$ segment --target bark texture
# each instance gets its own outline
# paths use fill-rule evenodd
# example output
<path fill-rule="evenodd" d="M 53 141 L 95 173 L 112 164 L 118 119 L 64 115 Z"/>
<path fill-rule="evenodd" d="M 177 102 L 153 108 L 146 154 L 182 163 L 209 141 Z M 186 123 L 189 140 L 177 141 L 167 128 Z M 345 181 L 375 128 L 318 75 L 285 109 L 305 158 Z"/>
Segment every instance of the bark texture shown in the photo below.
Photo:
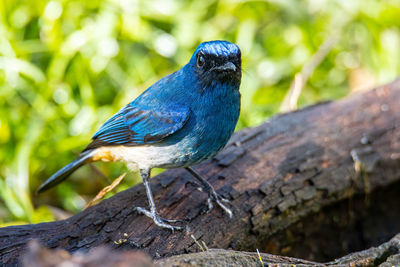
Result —
<path fill-rule="evenodd" d="M 216 205 L 211 213 L 207 213 L 206 195 L 198 190 L 189 173 L 181 169 L 169 170 L 151 180 L 151 184 L 159 213 L 164 217 L 183 220 L 186 230 L 173 232 L 156 227 L 150 219 L 133 211 L 134 206 L 147 206 L 147 199 L 142 184 L 122 192 L 66 220 L 32 225 L 13 226 L 0 229 L 0 262 L 4 264 L 16 264 L 18 258 L 26 249 L 27 242 L 34 238 L 49 248 L 63 248 L 70 252 L 80 251 L 84 252 L 96 246 L 108 245 L 120 250 L 142 249 L 155 259 L 190 252 L 198 252 L 203 242 L 209 248 L 216 248 L 253 251 L 257 248 L 261 251 L 306 258 L 310 260 L 329 261 L 356 250 L 383 243 L 400 231 L 400 212 L 399 207 L 400 193 L 400 79 L 388 85 L 335 102 L 327 102 L 275 117 L 256 128 L 247 129 L 235 134 L 226 148 L 213 159 L 194 167 L 215 187 L 218 192 L 231 201 L 230 205 L 234 214 L 232 220 Z"/>
<path fill-rule="evenodd" d="M 265 253 L 258 254 L 253 252 L 246 252 L 216 249 L 212 249 L 204 252 L 185 254 L 173 256 L 155 261 L 155 266 L 179 266 L 183 267 L 196 266 L 240 266 L 257 267 L 261 266 L 261 260 L 264 266 L 275 266 L 279 267 L 290 266 L 302 267 L 309 266 L 327 267 L 340 266 L 378 266 L 387 267 L 398 266 L 400 262 L 400 234 L 394 237 L 389 241 L 379 246 L 355 253 L 350 254 L 330 262 L 324 263 L 315 262 L 289 257 L 273 255 Z"/>
<path fill-rule="evenodd" d="M 67 266 L 84 267 L 94 266 L 99 267 L 109 267 L 113 266 L 128 267 L 172 267 L 176 266 L 187 267 L 213 266 L 217 267 L 222 266 L 244 266 L 251 267 L 268 266 L 291 267 L 295 266 L 299 267 L 306 266 L 324 267 L 339 266 L 382 266 L 386 267 L 398 266 L 400 259 L 400 233 L 387 242 L 378 246 L 359 252 L 350 254 L 346 256 L 327 263 L 319 263 L 290 257 L 280 256 L 264 253 L 247 252 L 218 249 L 211 249 L 201 252 L 178 255 L 152 261 L 149 256 L 140 251 L 126 251 L 122 252 L 102 246 L 92 249 L 86 254 L 77 253 L 73 255 L 62 249 L 51 250 L 42 246 L 36 241 L 30 241 L 28 244 L 28 250 L 23 257 L 22 264 L 25 267 L 30 267 L 34 266 L 47 267 Z"/>

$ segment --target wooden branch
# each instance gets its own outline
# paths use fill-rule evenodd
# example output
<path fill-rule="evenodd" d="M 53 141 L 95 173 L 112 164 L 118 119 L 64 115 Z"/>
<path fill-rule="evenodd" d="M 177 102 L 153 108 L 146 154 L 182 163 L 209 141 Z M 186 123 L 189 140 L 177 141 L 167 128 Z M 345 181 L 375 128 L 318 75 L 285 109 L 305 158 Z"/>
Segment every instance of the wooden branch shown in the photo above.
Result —
<path fill-rule="evenodd" d="M 355 253 L 350 254 L 346 256 L 327 263 L 318 263 L 289 257 L 279 256 L 263 253 L 259 253 L 264 266 L 294 266 L 298 267 L 305 266 L 365 266 L 376 266 L 385 263 L 389 266 L 397 266 L 400 262 L 400 233 L 389 241 L 379 246 Z M 262 266 L 257 253 L 251 252 L 245 252 L 217 249 L 213 249 L 203 252 L 179 255 L 166 258 L 155 261 L 156 266 L 161 266 L 165 267 L 174 266 L 241 266 L 255 267 Z"/>
<path fill-rule="evenodd" d="M 331 262 L 325 263 L 318 263 L 289 257 L 279 256 L 263 253 L 246 252 L 218 249 L 211 249 L 203 252 L 183 254 L 153 261 L 141 251 L 124 251 L 122 252 L 102 246 L 92 249 L 86 254 L 79 254 L 71 255 L 66 251 L 61 249 L 51 250 L 42 246 L 37 242 L 29 242 L 28 247 L 28 251 L 23 257 L 22 263 L 25 267 L 36 266 L 105 266 L 153 267 L 158 266 L 162 267 L 185 266 L 246 266 L 250 267 L 269 266 L 295 266 L 299 267 L 304 266 L 373 266 L 385 264 L 388 266 L 395 266 L 399 264 L 400 260 L 400 233 L 387 242 L 379 246 L 355 253 L 346 256 Z"/>
<path fill-rule="evenodd" d="M 353 95 L 341 101 L 324 103 L 275 117 L 258 127 L 244 130 L 234 135 L 229 144 L 217 157 L 196 167 L 220 193 L 230 200 L 234 215 L 232 220 L 217 207 L 207 214 L 206 195 L 193 185 L 193 180 L 185 170 L 180 169 L 167 171 L 151 180 L 151 184 L 159 212 L 164 217 L 184 220 L 186 231 L 174 232 L 156 227 L 150 219 L 133 211 L 134 206 L 147 206 L 146 194 L 141 184 L 118 194 L 66 220 L 32 225 L 13 226 L 0 229 L 0 262 L 7 265 L 14 264 L 26 248 L 27 241 L 37 239 L 48 248 L 63 248 L 70 252 L 85 251 L 100 245 L 109 245 L 119 250 L 142 249 L 155 258 L 200 251 L 195 241 L 206 244 L 210 248 L 217 248 L 253 251 L 257 248 L 264 252 L 296 255 L 296 251 L 307 250 L 306 258 L 320 260 L 314 249 L 318 248 L 307 242 L 319 239 L 328 244 L 338 238 L 326 239 L 326 234 L 335 228 L 335 206 L 344 214 L 344 218 L 357 218 L 358 213 L 347 215 L 354 198 L 360 211 L 379 203 L 367 200 L 382 188 L 376 199 L 390 195 L 394 204 L 399 202 L 398 192 L 400 176 L 400 80 L 393 83 L 362 94 Z M 336 247 L 330 247 L 333 252 L 322 259 L 332 259 L 347 250 L 336 251 Z M 392 233 L 400 232 L 397 222 L 385 227 Z M 364 231 L 348 231 L 351 239 L 355 233 L 364 233 Z M 400 214 L 395 212 L 392 217 L 399 220 Z M 384 207 L 398 208 L 383 202 Z M 296 244 L 303 245 L 296 250 Z M 314 235 L 307 236 L 308 231 Z M 332 252 L 324 249 L 324 253 Z M 363 194 L 360 200 L 357 196 Z"/>

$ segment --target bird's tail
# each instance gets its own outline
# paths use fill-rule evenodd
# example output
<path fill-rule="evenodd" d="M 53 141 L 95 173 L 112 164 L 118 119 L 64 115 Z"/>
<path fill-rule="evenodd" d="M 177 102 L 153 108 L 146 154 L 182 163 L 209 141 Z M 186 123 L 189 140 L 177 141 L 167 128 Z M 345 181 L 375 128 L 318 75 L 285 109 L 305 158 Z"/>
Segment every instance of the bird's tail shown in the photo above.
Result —
<path fill-rule="evenodd" d="M 94 150 L 87 150 L 89 151 L 85 151 L 79 155 L 76 159 L 61 169 L 54 174 L 42 184 L 40 186 L 37 191 L 37 193 L 41 193 L 60 183 L 66 179 L 67 179 L 70 174 L 71 174 L 77 169 L 86 163 L 90 162 L 92 157 L 93 151 Z"/>

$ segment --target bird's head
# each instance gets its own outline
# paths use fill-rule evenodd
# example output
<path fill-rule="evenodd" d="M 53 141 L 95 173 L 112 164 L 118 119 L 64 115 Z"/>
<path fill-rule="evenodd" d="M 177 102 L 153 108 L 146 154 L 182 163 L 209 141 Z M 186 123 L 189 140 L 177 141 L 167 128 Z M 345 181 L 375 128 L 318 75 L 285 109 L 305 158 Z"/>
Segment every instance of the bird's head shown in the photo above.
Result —
<path fill-rule="evenodd" d="M 194 70 L 199 80 L 207 86 L 219 83 L 226 83 L 234 85 L 235 87 L 239 87 L 241 79 L 241 52 L 238 46 L 227 41 L 211 41 L 202 43 L 198 46 L 191 59 L 189 64 Z"/>

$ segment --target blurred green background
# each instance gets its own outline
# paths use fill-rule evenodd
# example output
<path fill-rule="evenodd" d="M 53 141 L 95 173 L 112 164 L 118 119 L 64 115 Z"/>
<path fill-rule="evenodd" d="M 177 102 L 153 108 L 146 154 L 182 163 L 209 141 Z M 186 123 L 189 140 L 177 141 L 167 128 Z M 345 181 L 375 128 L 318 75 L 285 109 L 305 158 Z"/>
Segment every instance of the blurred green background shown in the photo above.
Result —
<path fill-rule="evenodd" d="M 313 66 L 310 76 L 298 99 L 299 107 L 322 101 L 340 98 L 353 92 L 391 81 L 400 73 L 400 0 L 330 0 L 212 1 L 196 0 L 189 1 L 157 0 L 85 0 L 36 1 L 0 0 L 0 226 L 59 219 L 81 210 L 97 192 L 126 170 L 122 164 L 107 164 L 99 163 L 81 168 L 66 182 L 47 193 L 36 197 L 33 192 L 45 179 L 72 160 L 89 141 L 91 136 L 104 121 L 160 78 L 178 69 L 186 63 L 197 45 L 202 41 L 222 39 L 237 43 L 242 49 L 244 74 L 241 87 L 242 99 L 242 111 L 237 130 L 257 125 L 279 110 L 294 77 L 321 48 L 321 44 L 328 44 L 319 62 Z M 123 190 L 137 182 L 137 174 L 129 174 L 117 190 Z"/>

